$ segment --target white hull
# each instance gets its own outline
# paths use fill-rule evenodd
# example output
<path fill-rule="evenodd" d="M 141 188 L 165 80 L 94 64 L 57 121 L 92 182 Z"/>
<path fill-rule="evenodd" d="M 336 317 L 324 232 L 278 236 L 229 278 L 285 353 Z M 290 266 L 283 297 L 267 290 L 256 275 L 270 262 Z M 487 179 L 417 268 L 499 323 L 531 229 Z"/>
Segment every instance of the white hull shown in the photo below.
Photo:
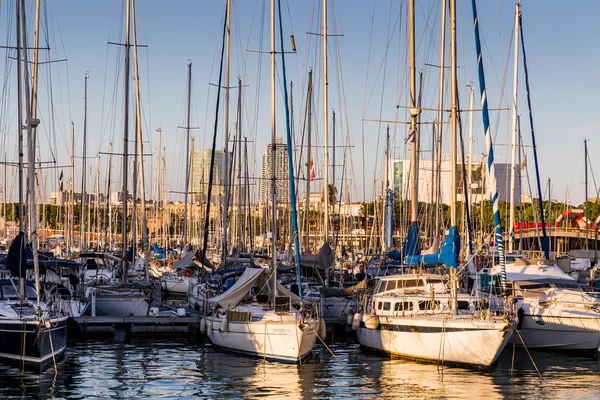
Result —
<path fill-rule="evenodd" d="M 97 312 L 106 315 L 119 317 L 136 316 L 146 316 L 148 311 L 149 305 L 144 295 L 130 294 L 132 295 L 114 294 L 101 295 L 99 293 L 96 297 L 96 308 Z"/>
<path fill-rule="evenodd" d="M 322 317 L 328 319 L 336 319 L 345 318 L 355 307 L 355 301 L 353 298 L 339 297 L 330 297 L 322 299 L 321 304 L 321 309 Z"/>
<path fill-rule="evenodd" d="M 188 294 L 188 303 L 190 307 L 200 311 L 203 311 L 206 304 L 206 300 L 212 296 L 212 292 L 210 292 L 210 289 L 207 289 L 207 285 L 203 283 L 196 283 L 191 284 Z"/>
<path fill-rule="evenodd" d="M 208 336 L 214 345 L 225 350 L 248 355 L 260 357 L 272 361 L 295 363 L 308 356 L 316 340 L 315 332 L 318 328 L 318 322 L 312 321 L 301 326 L 294 317 L 284 321 L 229 322 L 227 329 L 222 332 L 223 318 L 207 317 L 207 325 L 213 325 L 208 328 Z"/>
<path fill-rule="evenodd" d="M 161 287 L 163 291 L 168 293 L 183 294 L 187 294 L 191 284 L 198 280 L 194 277 L 190 277 L 173 275 L 164 275 L 160 278 L 161 280 Z"/>
<path fill-rule="evenodd" d="M 525 345 L 530 348 L 561 350 L 597 350 L 600 346 L 600 318 L 588 318 L 573 316 L 561 316 L 541 315 L 537 316 L 525 315 L 523 319 L 523 324 L 520 333 Z M 522 345 L 521 339 L 516 334 L 512 340 L 518 345 Z"/>
<path fill-rule="evenodd" d="M 444 315 L 415 316 L 411 317 L 379 317 L 379 326 L 375 329 L 369 329 L 365 327 L 365 322 L 370 318 L 378 318 L 367 314 L 362 317 L 361 325 L 357 332 L 359 343 L 364 347 L 396 356 L 429 361 L 469 365 L 481 367 L 488 367 L 493 364 L 510 339 L 513 333 L 508 323 L 501 320 L 483 320 L 467 317 Z"/>

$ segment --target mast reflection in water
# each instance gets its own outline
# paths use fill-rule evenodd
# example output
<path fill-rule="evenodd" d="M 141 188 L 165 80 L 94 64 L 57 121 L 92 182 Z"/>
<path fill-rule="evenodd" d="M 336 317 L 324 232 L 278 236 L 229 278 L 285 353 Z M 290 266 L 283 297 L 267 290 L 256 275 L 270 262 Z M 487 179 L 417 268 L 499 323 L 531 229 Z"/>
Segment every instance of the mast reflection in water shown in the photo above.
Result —
<path fill-rule="evenodd" d="M 433 398 L 456 399 L 480 399 L 515 398 L 519 399 L 596 398 L 600 392 L 600 384 L 596 378 L 600 370 L 600 366 L 590 358 L 573 355 L 531 352 L 544 378 L 539 378 L 526 353 L 518 348 L 515 355 L 515 370 L 512 378 L 510 372 L 512 348 L 507 349 L 502 355 L 496 368 L 490 372 L 438 366 L 382 357 L 361 351 L 357 344 L 333 345 L 332 349 L 339 358 L 339 363 L 322 345 L 316 345 L 311 358 L 301 366 L 264 362 L 260 359 L 248 358 L 215 351 L 210 347 L 186 340 L 134 340 L 128 341 L 89 341 L 67 347 L 64 358 L 59 364 L 59 374 L 55 378 L 52 367 L 41 374 L 26 373 L 22 377 L 18 368 L 0 366 L 0 398 L 161 398 L 251 398 L 319 399 L 342 398 L 365 399 L 424 399 Z"/>

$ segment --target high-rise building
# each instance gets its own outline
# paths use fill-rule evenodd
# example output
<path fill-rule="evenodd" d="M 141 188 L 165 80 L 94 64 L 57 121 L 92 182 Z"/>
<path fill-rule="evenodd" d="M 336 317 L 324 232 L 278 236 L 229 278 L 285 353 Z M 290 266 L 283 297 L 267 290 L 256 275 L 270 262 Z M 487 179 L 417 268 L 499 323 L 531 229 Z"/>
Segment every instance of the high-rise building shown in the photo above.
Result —
<path fill-rule="evenodd" d="M 191 201 L 195 203 L 205 203 L 207 199 L 211 160 L 211 149 L 205 149 L 194 153 L 192 160 L 192 166 L 190 176 L 190 181 Z M 215 150 L 215 157 L 213 177 L 213 186 L 211 196 L 213 202 L 219 196 L 224 196 L 225 191 L 226 175 L 227 169 L 225 163 L 225 150 Z"/>
<path fill-rule="evenodd" d="M 287 147 L 282 138 L 277 138 L 275 145 L 275 174 L 276 184 L 275 188 L 276 196 L 276 200 L 278 204 L 285 204 L 289 203 L 289 168 L 287 151 Z M 272 155 L 273 157 L 272 145 L 268 143 L 263 154 L 262 173 L 262 202 L 271 201 L 272 169 Z"/>

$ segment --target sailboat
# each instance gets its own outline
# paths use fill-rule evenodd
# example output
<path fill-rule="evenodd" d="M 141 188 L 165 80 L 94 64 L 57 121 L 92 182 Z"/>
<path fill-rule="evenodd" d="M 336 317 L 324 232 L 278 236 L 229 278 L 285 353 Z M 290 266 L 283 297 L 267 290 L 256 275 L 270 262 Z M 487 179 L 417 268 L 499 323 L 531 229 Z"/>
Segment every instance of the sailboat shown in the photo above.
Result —
<path fill-rule="evenodd" d="M 322 327 L 317 304 L 307 308 L 302 300 L 301 282 L 298 296 L 284 288 L 277 280 L 277 223 L 275 171 L 276 166 L 275 147 L 273 145 L 271 194 L 273 215 L 272 226 L 272 268 L 246 268 L 243 274 L 228 291 L 222 294 L 207 300 L 214 310 L 206 318 L 206 334 L 215 346 L 225 350 L 280 362 L 297 363 L 309 355 L 316 340 L 318 330 Z M 272 143 L 276 143 L 275 107 L 275 1 L 271 0 L 271 99 Z M 295 189 L 293 175 L 293 164 L 289 162 L 290 180 L 290 197 L 292 201 L 292 229 L 296 231 L 295 239 L 296 260 L 300 279 L 299 251 L 295 205 Z M 285 72 L 285 59 L 282 51 L 282 58 L 284 97 L 285 96 L 288 141 L 290 141 L 289 118 Z M 226 23 L 229 29 L 230 8 L 228 0 Z M 291 149 L 288 145 L 288 159 L 291 158 Z"/>
<path fill-rule="evenodd" d="M 25 280 L 26 265 L 25 236 L 21 231 L 12 242 L 7 257 L 7 264 L 11 271 L 12 279 L 0 280 L 0 343 L 0 361 L 13 364 L 22 364 L 35 368 L 39 368 L 60 356 L 66 347 L 67 337 L 67 315 L 57 315 L 42 302 L 33 282 Z"/>
<path fill-rule="evenodd" d="M 35 149 L 34 140 L 40 120 L 33 117 L 32 109 L 37 99 L 37 52 L 34 59 L 32 100 L 29 92 L 25 10 L 23 6 L 24 2 L 16 2 L 18 99 L 19 159 L 19 184 L 20 232 L 13 241 L 9 250 L 6 263 L 11 272 L 12 279 L 0 281 L 0 360 L 38 368 L 61 355 L 66 347 L 67 335 L 67 316 L 58 314 L 49 308 L 41 301 L 40 270 L 38 255 L 37 218 L 35 175 Z M 29 181 L 29 238 L 33 255 L 35 283 L 27 283 L 26 278 L 27 256 L 25 250 L 23 186 L 22 115 L 22 91 L 25 93 L 28 167 Z M 39 26 L 36 26 L 36 33 L 33 47 L 37 50 Z M 38 0 L 36 10 L 39 17 L 40 5 Z M 26 87 L 22 90 L 22 79 Z M 25 68 L 23 73 L 21 63 Z"/>
<path fill-rule="evenodd" d="M 192 260 L 195 254 L 192 250 L 184 251 L 181 258 L 175 262 L 167 273 L 161 273 L 160 280 L 162 289 L 164 292 L 180 294 L 188 294 L 189 290 L 198 285 L 198 280 L 189 266 L 195 266 Z M 192 161 L 192 155 L 194 151 L 189 149 L 191 122 L 191 96 L 192 74 L 192 63 L 188 63 L 188 68 L 187 106 L 186 147 L 186 173 L 184 197 L 184 215 L 183 222 L 182 243 L 185 250 L 187 247 L 188 241 L 187 236 L 188 226 L 188 198 L 190 186 L 190 165 Z"/>
<path fill-rule="evenodd" d="M 127 243 L 127 230 L 128 182 L 129 178 L 128 173 L 129 156 L 128 152 L 129 130 L 129 90 L 130 68 L 130 27 L 133 27 L 133 39 L 136 92 L 137 138 L 139 160 L 141 167 L 143 155 L 141 140 L 141 121 L 139 91 L 139 79 L 137 57 L 137 44 L 135 6 L 134 0 L 126 0 L 126 14 L 125 73 L 124 82 L 125 86 L 124 117 L 123 183 L 122 201 L 123 205 L 122 232 L 122 257 L 120 261 L 120 281 L 110 285 L 103 285 L 95 287 L 96 308 L 104 314 L 122 317 L 131 316 L 146 316 L 154 293 L 154 288 L 146 282 L 128 283 L 129 275 L 129 264 L 135 260 L 135 235 L 133 247 L 128 250 Z M 148 245 L 147 238 L 147 231 L 145 217 L 145 203 L 143 181 L 141 176 L 142 222 L 143 242 L 146 250 Z M 134 208 L 136 203 L 135 196 L 133 200 Z M 144 168 L 140 168 L 142 177 Z M 134 232 L 137 226 L 133 225 Z"/>
<path fill-rule="evenodd" d="M 518 258 L 505 266 L 507 285 L 512 289 L 519 322 L 517 327 L 520 331 L 522 342 L 514 337 L 516 344 L 538 349 L 560 350 L 597 351 L 600 344 L 600 302 L 598 298 L 584 292 L 575 279 L 564 272 L 549 257 L 548 243 L 545 232 L 544 212 L 542 206 L 540 178 L 537 166 L 537 153 L 535 142 L 526 57 L 522 27 L 522 15 L 519 2 L 515 7 L 515 80 L 516 82 L 519 45 L 521 43 L 526 84 L 536 172 L 543 239 L 541 246 L 545 259 L 536 259 Z M 497 290 L 501 285 L 501 265 L 495 265 L 491 271 L 490 303 L 501 308 L 504 300 L 498 295 Z M 586 171 L 587 173 L 587 142 L 584 140 Z M 514 127 L 516 136 L 517 123 Z M 596 268 L 591 271 L 593 276 Z"/>
<path fill-rule="evenodd" d="M 361 346 L 392 355 L 430 361 L 482 367 L 489 367 L 495 362 L 513 334 L 512 323 L 505 315 L 493 315 L 487 311 L 470 308 L 467 303 L 463 310 L 459 310 L 456 269 L 458 265 L 458 252 L 460 248 L 460 240 L 456 226 L 456 191 L 451 206 L 451 227 L 439 253 L 420 255 L 420 241 L 417 223 L 417 184 L 416 173 L 418 158 L 415 138 L 411 144 L 411 220 L 404 251 L 405 255 L 404 264 L 415 267 L 445 265 L 450 268 L 450 280 L 441 275 L 417 273 L 378 278 L 372 295 L 369 299 L 364 313 L 355 315 L 353 323 Z M 456 21 L 456 0 L 450 0 L 449 4 L 451 27 L 451 135 L 452 178 L 456 180 Z M 417 120 L 421 110 L 416 107 L 415 50 L 415 0 L 409 0 L 410 64 L 410 128 L 411 136 L 417 138 Z M 442 39 L 445 32 L 446 1 L 443 1 L 442 24 Z M 436 293 L 447 293 L 448 285 L 450 289 L 448 299 L 436 299 Z"/>

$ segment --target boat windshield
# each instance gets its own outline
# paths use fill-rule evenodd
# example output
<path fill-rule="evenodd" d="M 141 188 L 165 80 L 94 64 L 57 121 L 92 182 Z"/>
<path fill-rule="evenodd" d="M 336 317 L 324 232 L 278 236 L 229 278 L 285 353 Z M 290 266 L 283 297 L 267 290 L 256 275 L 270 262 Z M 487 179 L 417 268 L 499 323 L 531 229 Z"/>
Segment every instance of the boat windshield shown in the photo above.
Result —
<path fill-rule="evenodd" d="M 18 296 L 15 289 L 12 285 L 0 285 L 1 297 L 4 300 L 17 300 Z M 25 286 L 25 290 L 26 298 L 31 300 L 36 299 L 36 293 L 34 288 L 30 286 Z"/>

